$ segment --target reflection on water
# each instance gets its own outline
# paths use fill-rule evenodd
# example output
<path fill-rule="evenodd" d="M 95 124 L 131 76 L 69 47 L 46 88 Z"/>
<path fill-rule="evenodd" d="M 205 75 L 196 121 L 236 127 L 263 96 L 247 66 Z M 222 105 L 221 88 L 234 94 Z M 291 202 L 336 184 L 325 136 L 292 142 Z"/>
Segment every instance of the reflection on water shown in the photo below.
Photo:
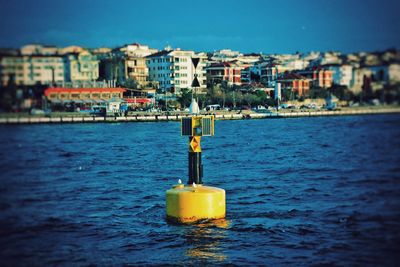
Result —
<path fill-rule="evenodd" d="M 220 244 L 224 243 L 226 237 L 226 233 L 225 229 L 229 228 L 229 221 L 224 219 L 220 219 L 194 224 L 185 234 L 186 240 L 187 238 L 187 243 L 192 245 L 187 250 L 187 255 L 191 258 L 196 261 L 203 261 L 224 262 L 227 258 Z"/>

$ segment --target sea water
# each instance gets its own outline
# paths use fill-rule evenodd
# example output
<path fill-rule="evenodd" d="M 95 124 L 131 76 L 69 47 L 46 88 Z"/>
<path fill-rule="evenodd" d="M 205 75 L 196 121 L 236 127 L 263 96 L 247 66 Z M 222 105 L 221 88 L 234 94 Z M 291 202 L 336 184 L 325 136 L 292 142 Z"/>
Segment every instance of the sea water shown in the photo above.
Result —
<path fill-rule="evenodd" d="M 144 123 L 125 123 L 61 124 L 0 126 L 0 258 L 2 266 L 139 265 L 270 265 L 309 266 L 313 265 L 364 266 L 394 266 L 398 264 L 400 255 L 400 115 L 358 116 L 226 121 L 216 121 L 215 137 L 204 137 L 202 141 L 205 184 L 225 188 L 227 201 L 227 215 L 225 220 L 187 225 L 168 224 L 165 219 L 165 191 L 179 180 L 187 181 L 188 139 L 180 136 L 180 124 L 176 122 Z"/>

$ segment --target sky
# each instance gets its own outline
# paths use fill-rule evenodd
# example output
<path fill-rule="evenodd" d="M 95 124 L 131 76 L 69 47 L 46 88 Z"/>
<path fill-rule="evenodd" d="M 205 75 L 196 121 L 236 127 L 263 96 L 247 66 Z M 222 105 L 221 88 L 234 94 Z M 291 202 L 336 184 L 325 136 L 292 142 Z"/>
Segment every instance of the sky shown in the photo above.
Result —
<path fill-rule="evenodd" d="M 77 45 L 90 48 L 101 47 L 115 47 L 137 42 L 154 48 L 161 49 L 167 46 L 189 50 L 210 52 L 222 49 L 230 49 L 247 53 L 287 53 L 317 51 L 338 51 L 346 53 L 365 51 L 376 51 L 391 48 L 400 48 L 400 1 L 396 0 L 281 0 L 209 0 L 201 1 L 179 0 L 139 0 L 92 0 L 38 0 L 32 1 L 12 0 L 0 0 L 0 47 L 20 47 L 26 44 L 35 43 L 59 46 Z"/>

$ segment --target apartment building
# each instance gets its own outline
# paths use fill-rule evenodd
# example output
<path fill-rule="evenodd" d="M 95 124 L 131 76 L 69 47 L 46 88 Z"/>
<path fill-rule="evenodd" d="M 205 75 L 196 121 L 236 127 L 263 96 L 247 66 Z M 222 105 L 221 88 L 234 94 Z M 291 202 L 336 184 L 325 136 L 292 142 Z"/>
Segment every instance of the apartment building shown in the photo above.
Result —
<path fill-rule="evenodd" d="M 126 56 L 125 67 L 125 74 L 126 78 L 129 78 L 135 80 L 139 86 L 144 86 L 148 84 L 149 78 L 149 72 L 146 63 L 146 56 L 147 56 L 155 53 L 159 51 L 156 49 L 152 49 L 147 46 L 138 44 L 139 43 L 135 43 L 125 47 L 122 51 L 124 51 Z"/>
<path fill-rule="evenodd" d="M 128 45 L 113 50 L 103 57 L 101 62 L 103 78 L 107 80 L 116 80 L 119 84 L 123 84 L 125 82 L 129 79 L 133 80 L 137 83 L 138 87 L 144 87 L 148 84 L 149 80 L 149 73 L 148 68 L 146 64 L 146 57 L 157 52 L 157 49 L 152 49 L 147 46 L 136 43 Z"/>
<path fill-rule="evenodd" d="M 0 73 L 1 85 L 6 86 L 11 79 L 18 85 L 32 85 L 39 84 L 43 85 L 58 84 L 64 84 L 65 82 L 84 81 L 91 81 L 96 80 L 99 76 L 99 67 L 98 60 L 89 52 L 79 47 L 58 48 L 39 45 L 25 45 L 17 53 L 0 56 Z"/>
<path fill-rule="evenodd" d="M 206 53 L 201 53 L 197 54 L 193 51 L 185 51 L 178 49 L 173 50 L 171 49 L 167 49 L 148 56 L 147 57 L 147 66 L 149 70 L 149 80 L 157 83 L 161 90 L 179 93 L 182 88 L 195 88 L 201 91 L 206 88 L 206 73 L 205 69 L 207 58 Z M 196 77 L 198 84 L 192 84 Z"/>
<path fill-rule="evenodd" d="M 84 50 L 79 53 L 70 53 L 66 55 L 65 67 L 65 71 L 66 81 L 76 82 L 77 81 L 93 81 L 99 79 L 99 62 L 96 57 L 97 56 L 92 55 L 89 51 Z"/>
<path fill-rule="evenodd" d="M 20 55 L 16 56 L 3 56 L 0 61 L 1 83 L 3 86 L 7 85 L 11 78 L 18 85 L 29 85 L 42 84 L 61 83 L 65 81 L 65 61 L 63 57 L 54 55 Z"/>
<path fill-rule="evenodd" d="M 240 85 L 241 83 L 241 70 L 244 68 L 233 62 L 221 62 L 219 63 L 212 63 L 208 66 L 206 67 L 207 81 L 209 84 L 218 83 L 225 81 L 231 86 L 232 85 Z"/>
<path fill-rule="evenodd" d="M 332 86 L 333 82 L 333 72 L 330 70 L 319 67 L 314 67 L 312 68 L 308 68 L 304 70 L 296 71 L 296 73 L 301 75 L 311 80 L 312 81 L 312 85 L 315 86 L 323 88 L 329 88 Z"/>
<path fill-rule="evenodd" d="M 298 97 L 305 96 L 307 96 L 309 92 L 310 88 L 310 83 L 311 83 L 310 79 L 307 79 L 307 78 L 295 73 L 292 73 L 286 72 L 277 79 L 277 82 L 281 84 L 281 88 L 282 90 L 286 89 L 291 91 L 297 94 Z M 291 99 L 286 99 L 289 100 Z"/>
<path fill-rule="evenodd" d="M 325 65 L 324 67 L 332 71 L 332 79 L 334 84 L 346 86 L 350 88 L 352 84 L 353 74 L 353 66 L 349 65 L 345 65 L 334 64 L 330 65 Z"/>

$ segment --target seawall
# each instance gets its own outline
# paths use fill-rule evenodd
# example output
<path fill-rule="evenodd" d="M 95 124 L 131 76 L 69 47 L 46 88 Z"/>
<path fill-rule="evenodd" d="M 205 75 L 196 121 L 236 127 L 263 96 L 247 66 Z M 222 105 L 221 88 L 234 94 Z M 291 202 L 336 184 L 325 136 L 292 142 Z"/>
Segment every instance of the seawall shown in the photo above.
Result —
<path fill-rule="evenodd" d="M 178 115 L 180 114 L 172 115 L 155 115 L 145 115 L 125 116 L 115 117 L 77 116 L 52 116 L 46 117 L 28 116 L 0 118 L 0 124 L 36 124 L 45 123 L 49 124 L 54 123 L 84 123 L 107 122 L 111 123 L 122 122 L 146 122 L 169 121 L 180 121 L 182 118 L 190 115 Z M 367 114 L 379 114 L 400 113 L 400 107 L 391 108 L 357 109 L 351 109 L 332 111 L 298 111 L 294 110 L 285 112 L 257 113 L 242 114 L 232 113 L 220 114 L 216 113 L 214 117 L 218 120 L 230 120 L 253 119 L 285 118 L 305 117 L 328 116 L 362 115 Z"/>

